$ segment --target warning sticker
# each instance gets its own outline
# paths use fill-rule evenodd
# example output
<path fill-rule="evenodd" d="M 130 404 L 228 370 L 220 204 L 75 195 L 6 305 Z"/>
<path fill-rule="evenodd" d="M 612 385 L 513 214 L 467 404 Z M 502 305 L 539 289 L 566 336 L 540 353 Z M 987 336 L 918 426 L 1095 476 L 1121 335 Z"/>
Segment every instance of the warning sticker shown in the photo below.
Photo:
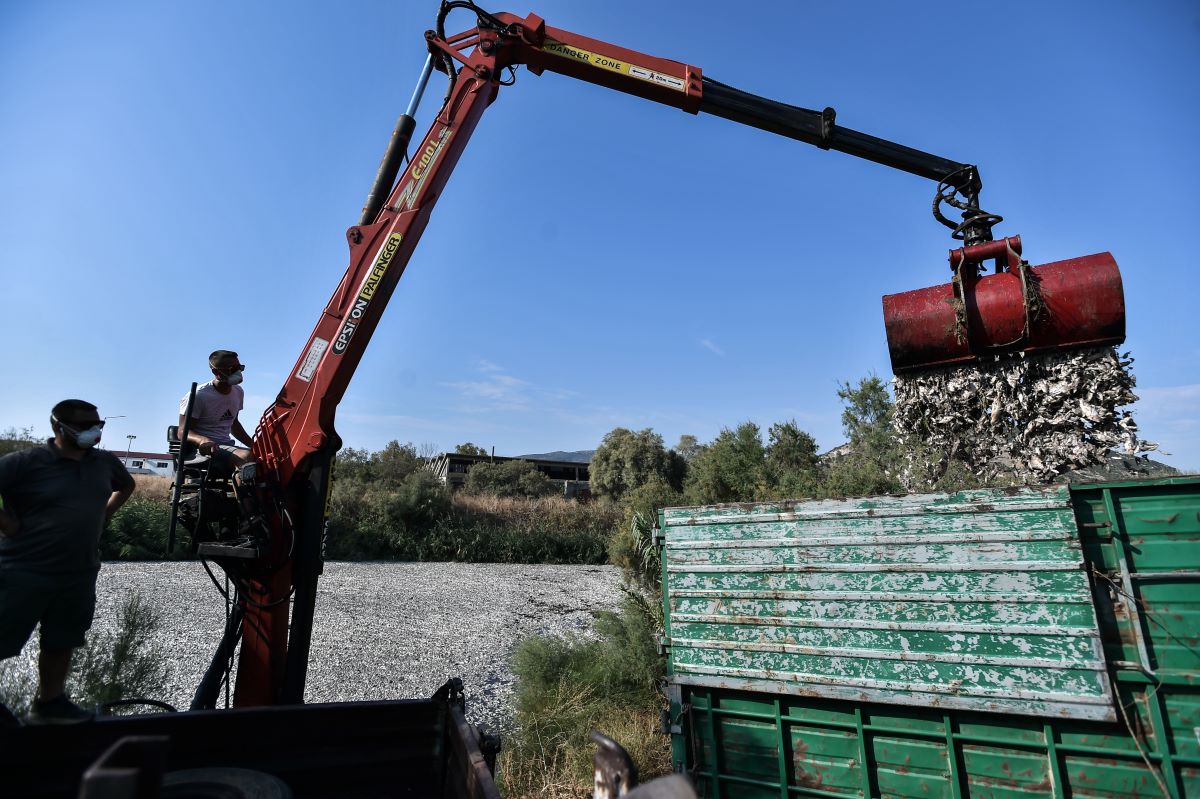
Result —
<path fill-rule="evenodd" d="M 551 39 L 546 39 L 543 48 L 547 52 L 621 74 L 629 75 L 642 80 L 679 91 L 686 91 L 686 83 L 684 79 L 651 70 L 647 68 L 630 64 L 621 60 L 564 44 Z"/>
<path fill-rule="evenodd" d="M 685 90 L 685 82 L 683 79 L 639 67 L 631 65 L 629 74 L 647 81 L 667 86 L 680 91 Z"/>
<path fill-rule="evenodd" d="M 297 379 L 310 383 L 317 366 L 322 356 L 328 347 L 330 342 L 319 337 L 314 337 L 312 342 L 296 374 Z"/>
<path fill-rule="evenodd" d="M 401 233 L 393 232 L 380 249 L 373 266 L 364 278 L 358 294 L 348 312 L 338 336 L 333 345 L 333 352 L 339 355 L 344 353 L 359 326 L 399 247 L 402 237 Z"/>

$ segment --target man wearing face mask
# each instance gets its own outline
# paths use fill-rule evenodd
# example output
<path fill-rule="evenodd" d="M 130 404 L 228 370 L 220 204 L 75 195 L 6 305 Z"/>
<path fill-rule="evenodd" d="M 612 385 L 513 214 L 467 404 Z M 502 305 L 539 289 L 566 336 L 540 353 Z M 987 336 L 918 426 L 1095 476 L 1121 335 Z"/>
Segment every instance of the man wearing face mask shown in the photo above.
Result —
<path fill-rule="evenodd" d="M 69 723 L 89 720 L 92 714 L 71 702 L 64 690 L 73 650 L 83 644 L 94 615 L 96 578 L 100 567 L 98 544 L 103 528 L 134 491 L 134 481 L 118 458 L 109 451 L 96 449 L 104 425 L 94 405 L 78 399 L 61 401 L 53 408 L 50 420 L 54 435 L 45 445 L 9 454 L 0 459 L 0 581 L 0 659 L 18 655 L 40 622 L 39 688 L 29 718 L 30 723 Z"/>
<path fill-rule="evenodd" d="M 188 440 L 197 446 L 201 454 L 230 462 L 236 468 L 250 459 L 250 449 L 238 447 L 233 437 L 250 447 L 252 439 L 237 418 L 244 402 L 244 391 L 241 384 L 245 367 L 240 361 L 237 352 L 216 349 L 209 357 L 209 365 L 214 379 L 197 389 L 192 409 Z M 187 410 L 188 396 L 184 395 L 180 404 L 179 427 L 182 431 Z"/>

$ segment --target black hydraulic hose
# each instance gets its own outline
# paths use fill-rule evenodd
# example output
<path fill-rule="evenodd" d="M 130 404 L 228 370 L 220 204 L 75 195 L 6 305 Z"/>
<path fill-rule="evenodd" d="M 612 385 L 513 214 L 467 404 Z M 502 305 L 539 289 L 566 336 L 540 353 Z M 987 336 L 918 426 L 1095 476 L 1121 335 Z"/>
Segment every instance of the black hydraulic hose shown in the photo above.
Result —
<path fill-rule="evenodd" d="M 215 709 L 220 690 L 233 659 L 235 649 L 240 639 L 244 612 L 240 603 L 235 603 L 227 620 L 225 630 L 220 643 L 212 658 L 210 664 L 198 686 L 190 706 L 189 710 Z"/>
<path fill-rule="evenodd" d="M 834 111 L 830 107 L 820 112 L 767 99 L 704 77 L 701 111 L 827 149 L 833 149 L 936 181 L 959 180 L 964 184 L 958 188 L 968 189 L 970 180 L 977 180 L 977 172 L 966 165 L 834 124 Z M 956 172 L 963 177 L 954 177 Z"/>

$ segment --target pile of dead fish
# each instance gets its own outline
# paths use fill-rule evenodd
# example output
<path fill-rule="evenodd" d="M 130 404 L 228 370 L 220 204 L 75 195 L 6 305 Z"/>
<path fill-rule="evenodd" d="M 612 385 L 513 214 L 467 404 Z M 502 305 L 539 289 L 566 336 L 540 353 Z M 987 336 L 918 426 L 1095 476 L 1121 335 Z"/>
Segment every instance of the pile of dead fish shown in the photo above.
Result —
<path fill-rule="evenodd" d="M 1129 411 L 1120 409 L 1136 401 L 1130 355 L 1119 355 L 1113 347 L 1010 357 L 973 367 L 948 369 L 895 379 L 894 426 L 906 446 L 910 461 L 902 471 L 902 481 L 911 489 L 918 488 L 948 462 L 957 459 L 982 480 L 1027 483 L 1051 482 L 1064 472 L 1103 462 L 1114 448 L 1131 455 L 1155 449 L 1158 445 L 1139 439 L 1137 426 Z"/>

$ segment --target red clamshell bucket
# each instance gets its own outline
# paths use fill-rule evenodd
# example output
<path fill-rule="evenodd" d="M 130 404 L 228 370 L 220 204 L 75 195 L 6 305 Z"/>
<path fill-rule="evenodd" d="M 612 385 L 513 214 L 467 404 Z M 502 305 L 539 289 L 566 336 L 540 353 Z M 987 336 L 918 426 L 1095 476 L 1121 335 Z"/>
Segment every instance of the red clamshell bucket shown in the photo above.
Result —
<path fill-rule="evenodd" d="M 951 283 L 882 297 L 885 323 L 894 374 L 976 361 L 1000 353 L 1029 352 L 1121 344 L 1125 339 L 1125 310 L 1120 272 L 1111 254 L 1106 252 L 1032 267 L 1022 260 L 1020 236 L 950 251 L 950 264 L 955 276 Z M 979 276 L 979 264 L 988 259 L 996 259 L 996 274 Z"/>

